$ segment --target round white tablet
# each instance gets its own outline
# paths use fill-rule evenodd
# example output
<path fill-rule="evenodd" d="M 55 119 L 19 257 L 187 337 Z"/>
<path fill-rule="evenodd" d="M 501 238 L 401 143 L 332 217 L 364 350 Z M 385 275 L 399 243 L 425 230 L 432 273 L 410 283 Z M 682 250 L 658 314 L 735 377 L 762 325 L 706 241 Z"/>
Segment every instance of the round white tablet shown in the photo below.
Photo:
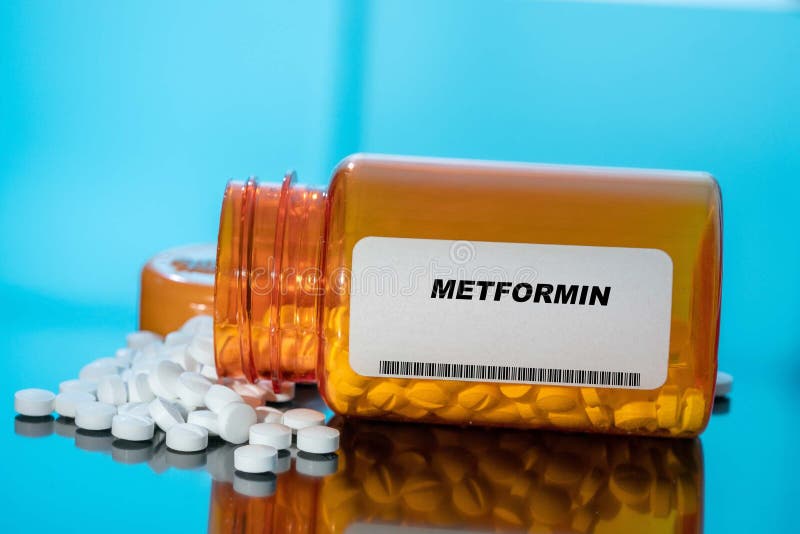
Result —
<path fill-rule="evenodd" d="M 138 331 L 127 334 L 126 338 L 127 346 L 134 349 L 140 349 L 152 343 L 161 341 L 161 336 L 149 331 Z"/>
<path fill-rule="evenodd" d="M 213 366 L 215 365 L 215 356 L 213 338 L 213 334 L 203 332 L 199 332 L 194 335 L 188 347 L 188 354 L 196 361 L 204 365 Z"/>
<path fill-rule="evenodd" d="M 104 376 L 115 375 L 119 373 L 119 368 L 113 358 L 101 358 L 86 365 L 79 371 L 79 379 L 84 381 L 97 382 Z"/>
<path fill-rule="evenodd" d="M 184 372 L 179 377 L 177 383 L 176 390 L 178 397 L 186 401 L 194 406 L 203 406 L 205 395 L 213 383 L 207 378 L 196 372 Z"/>
<path fill-rule="evenodd" d="M 234 450 L 234 466 L 236 470 L 246 473 L 264 473 L 275 470 L 277 456 L 277 450 L 273 447 L 265 445 L 245 445 Z"/>
<path fill-rule="evenodd" d="M 149 373 L 148 378 L 150 387 L 154 395 L 168 399 L 173 400 L 177 398 L 177 384 L 179 376 L 184 372 L 183 368 L 174 362 L 167 360 L 163 360 L 158 363 L 153 371 Z"/>
<path fill-rule="evenodd" d="M 77 391 L 84 392 L 94 395 L 96 395 L 97 384 L 95 382 L 77 379 L 72 379 L 70 380 L 62 381 L 59 385 L 59 392 Z"/>
<path fill-rule="evenodd" d="M 173 426 L 166 432 L 166 443 L 167 447 L 173 450 L 181 452 L 195 452 L 200 451 L 206 448 L 208 444 L 208 433 L 206 429 L 197 425 L 186 423 L 181 423 Z"/>
<path fill-rule="evenodd" d="M 146 417 L 127 414 L 117 414 L 112 418 L 111 432 L 113 436 L 120 439 L 132 441 L 146 441 L 152 439 L 155 427 L 154 422 L 150 417 Z"/>
<path fill-rule="evenodd" d="M 164 341 L 164 346 L 167 347 L 177 345 L 188 345 L 192 338 L 192 334 L 181 330 L 171 332 L 165 336 Z"/>
<path fill-rule="evenodd" d="M 118 414 L 123 414 L 139 416 L 150 417 L 149 407 L 149 403 L 143 402 L 131 402 L 118 406 L 117 409 Z"/>
<path fill-rule="evenodd" d="M 149 403 L 149 412 L 151 417 L 158 426 L 165 431 L 168 431 L 172 426 L 186 422 L 178 409 L 172 403 L 165 399 L 160 398 L 156 398 Z"/>
<path fill-rule="evenodd" d="M 224 440 L 234 444 L 241 444 L 246 442 L 249 437 L 249 428 L 257 422 L 255 410 L 250 406 L 241 402 L 227 404 L 218 414 L 219 435 Z"/>
<path fill-rule="evenodd" d="M 29 416 L 44 416 L 49 415 L 53 412 L 55 396 L 52 392 L 43 389 L 33 388 L 17 391 L 14 396 L 14 407 L 16 412 L 22 415 Z"/>
<path fill-rule="evenodd" d="M 215 384 L 209 388 L 204 396 L 204 405 L 213 412 L 218 413 L 227 405 L 233 403 L 240 403 L 244 400 L 235 392 L 226 386 Z"/>
<path fill-rule="evenodd" d="M 287 449 L 291 446 L 292 438 L 292 430 L 288 427 L 282 424 L 276 423 L 258 423 L 250 427 L 249 432 L 249 444 L 267 445 L 279 449 Z"/>
<path fill-rule="evenodd" d="M 324 414 L 315 410 L 304 408 L 296 408 L 288 410 L 283 414 L 282 423 L 295 431 L 296 431 L 302 428 L 324 424 L 325 418 Z"/>
<path fill-rule="evenodd" d="M 127 387 L 125 383 L 119 375 L 111 375 L 100 378 L 97 387 L 97 399 L 101 402 L 109 404 L 118 405 L 125 404 L 128 400 L 128 396 Z"/>
<path fill-rule="evenodd" d="M 117 414 L 116 406 L 109 404 L 98 402 L 86 402 L 84 403 L 79 403 L 76 407 L 75 423 L 78 428 L 89 430 L 106 430 L 111 428 L 113 416 Z"/>
<path fill-rule="evenodd" d="M 67 391 L 58 394 L 55 398 L 54 403 L 55 410 L 60 416 L 74 418 L 76 414 L 76 408 L 78 404 L 85 402 L 95 402 L 95 397 L 89 393 L 81 391 Z"/>
<path fill-rule="evenodd" d="M 260 406 L 255 408 L 258 423 L 280 423 L 282 419 L 283 415 L 282 411 L 276 408 L 268 406 Z"/>
<path fill-rule="evenodd" d="M 297 430 L 297 446 L 299 450 L 316 454 L 326 454 L 334 452 L 339 449 L 339 438 L 340 434 L 338 430 L 327 426 L 311 426 Z"/>
<path fill-rule="evenodd" d="M 181 326 L 180 331 L 193 335 L 199 332 L 210 334 L 213 334 L 213 317 L 206 315 L 199 315 L 189 319 Z"/>
<path fill-rule="evenodd" d="M 204 376 L 209 379 L 213 381 L 218 381 L 218 375 L 215 366 L 202 365 L 199 372 Z"/>
<path fill-rule="evenodd" d="M 723 397 L 727 396 L 731 393 L 732 389 L 733 381 L 733 376 L 727 372 L 718 371 L 717 376 L 715 391 L 715 397 Z"/>
<path fill-rule="evenodd" d="M 263 405 L 267 398 L 268 394 L 271 394 L 271 390 L 261 385 L 257 384 L 241 382 L 235 382 L 231 387 L 234 391 L 244 398 L 252 398 L 253 401 L 247 403 L 256 406 Z"/>
<path fill-rule="evenodd" d="M 285 381 L 280 383 L 280 390 L 274 393 L 274 398 L 273 402 L 279 403 L 283 403 L 288 402 L 294 399 L 295 395 L 295 384 L 296 383 L 292 382 Z"/>
<path fill-rule="evenodd" d="M 187 422 L 205 428 L 208 432 L 209 436 L 219 436 L 218 415 L 208 410 L 197 410 L 189 413 L 188 416 Z"/>
<path fill-rule="evenodd" d="M 128 388 L 129 400 L 132 402 L 149 402 L 153 400 L 155 396 L 150 387 L 147 373 L 141 372 L 137 372 L 132 375 L 128 382 Z"/>

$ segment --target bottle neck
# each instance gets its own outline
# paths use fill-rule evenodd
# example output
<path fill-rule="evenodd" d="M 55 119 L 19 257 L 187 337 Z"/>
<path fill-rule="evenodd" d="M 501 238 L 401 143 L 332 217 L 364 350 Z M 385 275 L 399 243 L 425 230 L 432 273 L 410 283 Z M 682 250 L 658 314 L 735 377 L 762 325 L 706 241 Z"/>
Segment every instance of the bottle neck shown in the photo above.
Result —
<path fill-rule="evenodd" d="M 326 204 L 326 192 L 322 190 L 293 184 L 294 174 L 290 172 L 280 185 L 259 183 L 253 179 L 243 182 L 230 182 L 226 189 L 221 213 L 215 286 L 215 345 L 217 370 L 220 377 L 244 377 L 251 381 L 261 379 L 277 381 L 288 380 L 302 382 L 314 381 L 320 345 L 319 320 L 322 303 L 322 262 Z"/>

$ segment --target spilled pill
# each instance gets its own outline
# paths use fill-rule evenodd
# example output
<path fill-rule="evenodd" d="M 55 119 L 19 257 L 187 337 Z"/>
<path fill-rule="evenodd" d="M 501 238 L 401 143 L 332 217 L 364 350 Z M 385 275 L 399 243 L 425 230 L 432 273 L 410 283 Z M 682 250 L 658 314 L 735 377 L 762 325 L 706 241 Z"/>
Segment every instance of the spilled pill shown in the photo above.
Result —
<path fill-rule="evenodd" d="M 109 404 L 98 402 L 86 402 L 84 403 L 79 403 L 76 407 L 75 423 L 77 427 L 87 430 L 106 430 L 111 428 L 113 416 L 117 414 L 116 406 Z"/>
<path fill-rule="evenodd" d="M 234 452 L 234 466 L 236 470 L 246 473 L 266 473 L 275 469 L 277 457 L 277 449 L 267 445 L 247 445 L 237 448 Z"/>
<path fill-rule="evenodd" d="M 204 405 L 210 410 L 216 413 L 218 413 L 227 405 L 231 403 L 239 403 L 243 402 L 241 396 L 226 386 L 215 384 L 209 387 L 209 388 L 204 396 Z"/>
<path fill-rule="evenodd" d="M 208 433 L 205 428 L 189 423 L 177 423 L 169 428 L 166 433 L 166 446 L 170 449 L 180 452 L 197 452 L 206 448 L 208 444 Z"/>
<path fill-rule="evenodd" d="M 184 423 L 185 419 L 175 405 L 165 399 L 158 397 L 149 403 L 149 412 L 151 417 L 154 421 L 162 430 L 167 431 L 173 426 L 177 424 Z"/>
<path fill-rule="evenodd" d="M 310 426 L 322 425 L 325 420 L 324 414 L 315 410 L 304 408 L 296 408 L 288 410 L 283 414 L 282 423 L 283 424 L 295 431 Z"/>
<path fill-rule="evenodd" d="M 17 391 L 14 396 L 14 408 L 16 412 L 22 415 L 35 417 L 49 415 L 53 412 L 54 406 L 55 396 L 52 392 L 42 389 L 32 388 Z"/>
<path fill-rule="evenodd" d="M 267 445 L 279 450 L 282 449 L 287 449 L 291 446 L 292 438 L 292 430 L 288 427 L 282 424 L 276 423 L 258 423 L 249 428 L 249 444 Z"/>
<path fill-rule="evenodd" d="M 127 414 L 118 414 L 113 416 L 111 426 L 111 433 L 115 438 L 131 441 L 146 441 L 153 438 L 155 426 L 154 422 L 150 417 Z"/>
<path fill-rule="evenodd" d="M 81 391 L 67 391 L 58 394 L 54 400 L 54 409 L 60 416 L 74 418 L 76 414 L 76 409 L 78 404 L 86 402 L 94 402 L 95 398 L 94 395 Z"/>
<path fill-rule="evenodd" d="M 338 430 L 327 426 L 311 426 L 302 428 L 297 431 L 297 446 L 299 450 L 316 454 L 326 454 L 335 452 L 339 447 L 339 442 L 340 434 Z"/>
<path fill-rule="evenodd" d="M 219 436 L 218 415 L 208 410 L 195 410 L 188 414 L 187 422 L 204 428 L 208 431 L 208 435 L 212 437 Z"/>
<path fill-rule="evenodd" d="M 128 398 L 127 386 L 119 375 L 109 375 L 101 378 L 98 383 L 97 388 L 97 397 L 98 401 L 118 406 L 127 402 Z"/>
<path fill-rule="evenodd" d="M 257 422 L 255 410 L 250 406 L 241 402 L 227 404 L 218 414 L 218 424 L 220 437 L 226 441 L 235 444 L 240 444 L 244 443 L 249 439 L 249 428 Z"/>

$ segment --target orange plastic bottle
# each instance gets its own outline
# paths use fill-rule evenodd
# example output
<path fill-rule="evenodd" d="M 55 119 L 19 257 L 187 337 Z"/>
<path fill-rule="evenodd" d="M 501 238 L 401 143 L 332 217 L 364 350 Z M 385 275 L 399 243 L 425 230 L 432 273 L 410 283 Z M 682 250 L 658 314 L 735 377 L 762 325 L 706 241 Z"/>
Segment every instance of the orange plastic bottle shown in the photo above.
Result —
<path fill-rule="evenodd" d="M 704 173 L 590 168 L 357 155 L 340 163 L 327 190 L 296 185 L 289 174 L 281 185 L 229 182 L 222 207 L 215 288 L 215 344 L 219 376 L 318 382 L 323 397 L 336 413 L 367 418 L 673 436 L 695 436 L 708 424 L 715 383 L 721 283 L 721 196 L 714 178 Z"/>

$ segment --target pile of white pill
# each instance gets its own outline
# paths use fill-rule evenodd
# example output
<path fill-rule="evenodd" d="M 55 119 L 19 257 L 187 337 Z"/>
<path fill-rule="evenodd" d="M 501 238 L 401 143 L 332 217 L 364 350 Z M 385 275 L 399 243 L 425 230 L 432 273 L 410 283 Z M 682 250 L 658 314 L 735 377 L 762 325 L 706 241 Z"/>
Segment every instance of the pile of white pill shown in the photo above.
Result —
<path fill-rule="evenodd" d="M 134 443 L 152 440 L 158 428 L 164 432 L 167 449 L 181 453 L 204 451 L 209 445 L 209 438 L 219 438 L 238 447 L 234 452 L 234 468 L 240 472 L 254 474 L 279 471 L 279 451 L 289 449 L 295 441 L 297 450 L 312 454 L 331 454 L 339 449 L 339 430 L 323 426 L 326 418 L 321 412 L 305 408 L 281 409 L 265 404 L 290 402 L 294 396 L 294 384 L 286 382 L 275 388 L 270 381 L 251 383 L 218 380 L 214 360 L 212 317 L 198 316 L 189 320 L 178 330 L 163 337 L 151 332 L 141 331 L 128 334 L 126 347 L 117 350 L 115 356 L 98 359 L 87 364 L 78 372 L 78 378 L 60 382 L 58 395 L 43 389 L 26 389 L 15 392 L 14 410 L 24 417 L 47 417 L 55 411 L 60 417 L 74 419 L 75 427 L 89 431 L 109 431 L 114 438 Z"/>

